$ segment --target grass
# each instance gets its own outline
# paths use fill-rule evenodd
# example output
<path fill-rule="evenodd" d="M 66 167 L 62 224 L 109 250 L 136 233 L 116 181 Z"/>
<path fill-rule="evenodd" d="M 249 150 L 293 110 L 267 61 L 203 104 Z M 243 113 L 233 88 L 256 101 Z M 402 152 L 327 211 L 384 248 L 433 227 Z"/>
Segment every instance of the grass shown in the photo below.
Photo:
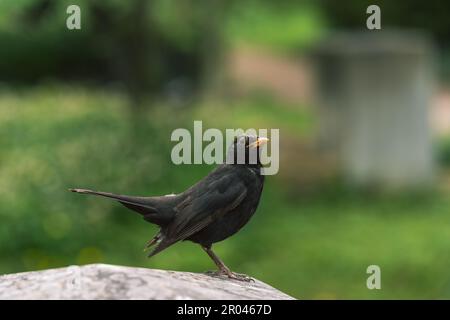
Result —
<path fill-rule="evenodd" d="M 134 194 L 164 194 L 181 191 L 206 174 L 212 168 L 206 165 L 176 166 L 170 162 L 170 132 L 177 127 L 192 127 L 193 119 L 206 119 L 204 127 L 281 127 L 281 135 L 307 136 L 314 128 L 315 118 L 302 108 L 279 105 L 275 102 L 250 99 L 221 106 L 198 106 L 193 109 L 175 111 L 162 105 L 133 118 L 125 98 L 118 93 L 72 87 L 48 86 L 25 91 L 2 90 L 0 97 L 0 274 L 96 262 L 198 272 L 213 268 L 211 261 L 197 246 L 190 243 L 179 243 L 150 260 L 146 259 L 142 250 L 145 243 L 157 229 L 114 202 L 67 193 L 68 187 L 83 187 Z M 291 198 L 292 187 L 276 176 L 268 178 L 260 207 L 249 225 L 236 236 L 216 245 L 218 253 L 234 270 L 252 275 L 296 297 L 305 299 L 322 298 L 338 299 L 351 298 L 379 299 L 384 298 L 450 298 L 450 276 L 447 271 L 450 260 L 450 198 L 444 194 L 433 194 L 426 196 L 365 197 L 357 194 Z M 366 289 L 367 267 L 373 264 L 380 265 L 382 274 L 382 290 Z"/>

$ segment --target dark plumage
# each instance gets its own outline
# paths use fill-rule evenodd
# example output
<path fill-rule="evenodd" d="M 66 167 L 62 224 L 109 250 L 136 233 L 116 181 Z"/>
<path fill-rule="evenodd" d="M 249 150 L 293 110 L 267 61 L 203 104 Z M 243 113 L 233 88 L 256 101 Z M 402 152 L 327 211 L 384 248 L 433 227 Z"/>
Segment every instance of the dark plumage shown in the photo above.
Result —
<path fill-rule="evenodd" d="M 201 245 L 219 268 L 219 273 L 224 274 L 231 278 L 245 279 L 245 277 L 231 272 L 212 250 L 212 244 L 224 240 L 239 231 L 249 220 L 257 208 L 263 188 L 264 177 L 261 173 L 261 164 L 259 160 L 259 148 L 269 139 L 246 135 L 235 138 L 227 153 L 226 163 L 220 165 L 201 180 L 185 191 L 179 194 L 173 195 L 150 197 L 140 197 L 120 195 L 83 189 L 69 189 L 73 192 L 103 196 L 117 200 L 126 207 L 141 214 L 146 221 L 160 226 L 160 230 L 148 243 L 148 247 L 156 245 L 149 257 L 153 256 L 180 240 L 189 240 Z"/>

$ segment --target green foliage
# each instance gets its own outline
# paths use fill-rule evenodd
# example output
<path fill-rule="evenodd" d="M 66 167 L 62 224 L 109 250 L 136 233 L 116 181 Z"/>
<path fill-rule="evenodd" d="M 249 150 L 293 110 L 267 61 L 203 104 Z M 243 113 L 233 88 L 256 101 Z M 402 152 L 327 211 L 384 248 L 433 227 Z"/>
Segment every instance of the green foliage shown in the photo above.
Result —
<path fill-rule="evenodd" d="M 324 35 L 326 27 L 326 23 L 317 6 L 303 2 L 286 3 L 283 5 L 278 2 L 260 1 L 250 1 L 246 2 L 239 2 L 230 13 L 228 21 L 226 26 L 228 37 L 231 41 L 239 44 L 244 43 L 250 43 L 279 51 L 291 51 L 305 48 L 315 43 L 318 39 Z"/>
<path fill-rule="evenodd" d="M 305 106 L 293 104 L 285 104 L 281 108 L 279 103 L 276 102 L 274 98 L 267 94 L 265 95 L 254 95 L 248 98 L 240 98 L 239 101 L 228 101 L 225 106 L 221 103 L 214 105 L 209 104 L 200 106 L 193 111 L 194 115 L 197 119 L 202 119 L 207 126 L 221 128 L 225 129 L 230 127 L 231 122 L 235 128 L 241 128 L 245 130 L 249 128 L 281 128 L 287 132 L 304 136 L 310 136 L 315 127 L 316 122 L 315 115 Z M 216 116 L 212 117 L 209 116 L 212 110 Z"/>
<path fill-rule="evenodd" d="M 440 164 L 446 167 L 450 167 L 450 137 L 445 137 L 447 138 L 443 138 L 438 142 L 437 155 Z"/>
<path fill-rule="evenodd" d="M 199 76 L 202 66 L 201 58 L 203 54 L 201 44 L 206 36 L 201 24 L 206 13 L 186 5 L 185 10 L 178 15 L 167 15 L 163 5 L 164 1 L 123 1 L 111 0 L 95 1 L 79 0 L 75 1 L 63 0 L 22 0 L 17 2 L 9 1 L 0 3 L 0 81 L 16 85 L 28 85 L 50 80 L 76 81 L 86 83 L 118 83 L 137 103 L 147 95 L 159 96 L 164 94 L 175 81 L 182 82 L 185 87 L 182 94 L 194 96 L 200 81 Z M 67 7 L 72 4 L 80 5 L 81 13 L 81 30 L 71 31 L 66 28 Z M 184 19 L 176 19 L 183 14 Z M 171 9 L 176 5 L 172 2 Z M 197 9 L 202 6 L 193 6 Z"/>

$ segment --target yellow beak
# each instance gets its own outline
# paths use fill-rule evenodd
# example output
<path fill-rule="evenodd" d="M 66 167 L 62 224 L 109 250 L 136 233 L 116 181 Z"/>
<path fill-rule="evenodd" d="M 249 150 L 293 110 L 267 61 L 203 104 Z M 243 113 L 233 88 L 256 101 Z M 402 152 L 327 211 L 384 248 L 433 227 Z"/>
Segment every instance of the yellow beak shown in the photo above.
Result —
<path fill-rule="evenodd" d="M 258 137 L 257 141 L 256 141 L 249 145 L 252 148 L 258 147 L 263 145 L 269 142 L 269 139 L 265 137 Z"/>

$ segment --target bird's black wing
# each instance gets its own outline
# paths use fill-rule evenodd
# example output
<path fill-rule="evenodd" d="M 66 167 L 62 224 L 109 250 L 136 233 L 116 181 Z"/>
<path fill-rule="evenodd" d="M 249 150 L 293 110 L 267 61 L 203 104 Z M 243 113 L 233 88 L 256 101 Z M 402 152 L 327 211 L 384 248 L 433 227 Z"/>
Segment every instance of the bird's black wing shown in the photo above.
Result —
<path fill-rule="evenodd" d="M 230 173 L 207 181 L 201 187 L 202 193 L 195 189 L 187 198 L 186 203 L 176 215 L 173 221 L 164 233 L 164 237 L 157 247 L 153 250 L 149 256 L 152 256 L 176 242 L 187 238 L 201 230 L 215 220 L 237 207 L 245 198 L 247 194 L 247 189 L 244 184 L 237 175 Z"/>

